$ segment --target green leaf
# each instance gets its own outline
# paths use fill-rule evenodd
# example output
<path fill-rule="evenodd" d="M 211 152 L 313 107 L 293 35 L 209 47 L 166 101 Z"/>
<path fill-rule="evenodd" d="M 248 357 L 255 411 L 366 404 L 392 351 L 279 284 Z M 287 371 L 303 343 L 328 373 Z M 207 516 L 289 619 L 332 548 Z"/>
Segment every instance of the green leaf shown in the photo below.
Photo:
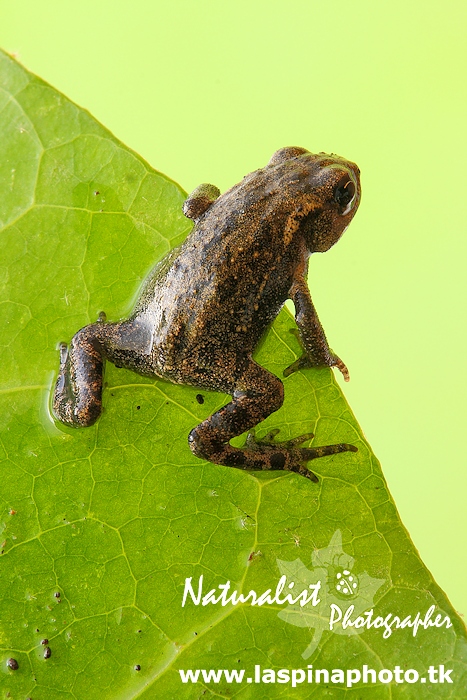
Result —
<path fill-rule="evenodd" d="M 345 441 L 357 445 L 360 451 L 321 459 L 312 464 L 321 481 L 316 485 L 295 474 L 252 474 L 199 461 L 187 446 L 188 431 L 228 399 L 212 392 L 200 406 L 195 389 L 147 379 L 108 365 L 102 417 L 94 427 L 75 431 L 55 423 L 50 416 L 50 392 L 58 367 L 57 345 L 105 310 L 111 320 L 128 314 L 143 279 L 156 260 L 186 236 L 190 225 L 180 212 L 185 192 L 120 143 L 93 118 L 7 56 L 0 53 L 0 403 L 0 455 L 2 475 L 0 494 L 0 686 L 4 697 L 46 700 L 197 697 L 299 698 L 465 698 L 467 650 L 465 628 L 419 558 L 397 514 L 379 467 L 330 370 L 310 370 L 285 378 L 286 404 L 260 427 L 259 434 L 279 426 L 282 439 L 314 430 L 316 445 Z M 310 662 L 316 668 L 414 668 L 423 676 L 430 665 L 452 668 L 453 684 L 339 684 L 303 685 L 292 691 L 289 684 L 182 683 L 178 669 L 245 669 L 252 678 L 255 664 L 273 670 L 306 668 Z M 202 574 L 205 594 L 230 580 L 230 592 L 274 592 L 282 574 L 295 583 L 294 594 L 320 581 L 320 603 L 305 608 L 289 600 L 279 604 L 216 604 L 196 605 L 190 595 L 182 608 L 185 580 L 190 578 L 195 594 Z M 424 615 L 431 606 L 453 626 L 397 629 L 386 639 L 381 628 L 328 628 L 330 603 L 346 609 L 352 600 L 356 616 L 374 607 L 374 617 Z M 282 312 L 257 353 L 257 360 L 279 375 L 300 354 L 289 313 Z M 7 669 L 9 657 L 18 660 L 18 670 Z M 45 660 L 43 639 L 47 639 L 52 656 Z"/>
<path fill-rule="evenodd" d="M 336 530 L 328 547 L 313 552 L 312 557 L 313 571 L 306 568 L 300 559 L 290 562 L 278 562 L 280 572 L 290 580 L 301 584 L 300 588 L 304 589 L 314 585 L 316 581 L 325 582 L 318 588 L 321 605 L 305 608 L 300 601 L 296 601 L 279 613 L 279 617 L 289 623 L 301 627 L 307 627 L 314 632 L 313 639 L 302 654 L 303 659 L 308 659 L 318 646 L 324 631 L 329 629 L 330 609 L 334 613 L 332 617 L 337 620 L 333 627 L 333 633 L 345 635 L 360 634 L 364 631 L 364 627 L 344 626 L 341 620 L 337 621 L 339 611 L 343 606 L 343 600 L 353 605 L 353 619 L 358 617 L 375 606 L 375 594 L 386 583 L 385 579 L 376 579 L 363 572 L 357 577 L 353 572 L 354 558 L 347 555 L 342 548 L 342 538 L 340 530 Z"/>

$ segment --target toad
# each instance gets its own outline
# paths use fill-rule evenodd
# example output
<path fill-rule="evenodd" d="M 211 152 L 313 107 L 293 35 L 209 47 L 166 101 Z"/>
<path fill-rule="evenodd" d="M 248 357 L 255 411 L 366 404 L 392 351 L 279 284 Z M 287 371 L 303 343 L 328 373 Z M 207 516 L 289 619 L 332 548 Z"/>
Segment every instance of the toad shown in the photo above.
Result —
<path fill-rule="evenodd" d="M 307 462 L 320 457 L 358 449 L 350 444 L 302 447 L 309 434 L 281 442 L 275 440 L 276 431 L 257 441 L 251 431 L 244 447 L 232 447 L 230 440 L 255 426 L 283 405 L 284 393 L 283 382 L 252 359 L 252 353 L 287 299 L 293 300 L 303 355 L 283 372 L 285 376 L 299 369 L 325 366 L 338 368 L 348 381 L 348 368 L 330 349 L 314 307 L 306 281 L 310 253 L 327 251 L 343 234 L 357 210 L 360 199 L 359 169 L 355 164 L 335 155 L 313 154 L 303 148 L 289 147 L 278 150 L 264 168 L 254 171 L 222 195 L 214 185 L 199 185 L 184 203 L 184 214 L 195 222 L 187 239 L 154 267 L 144 285 L 134 310 L 128 319 L 110 323 L 102 313 L 98 321 L 77 331 L 69 347 L 60 344 L 60 368 L 53 399 L 54 416 L 70 426 L 91 426 L 101 414 L 103 374 L 105 360 L 147 376 L 230 394 L 233 400 L 191 430 L 188 439 L 193 454 L 214 463 L 246 470 L 283 470 L 296 472 L 316 482 L 317 476 L 307 467 Z"/>

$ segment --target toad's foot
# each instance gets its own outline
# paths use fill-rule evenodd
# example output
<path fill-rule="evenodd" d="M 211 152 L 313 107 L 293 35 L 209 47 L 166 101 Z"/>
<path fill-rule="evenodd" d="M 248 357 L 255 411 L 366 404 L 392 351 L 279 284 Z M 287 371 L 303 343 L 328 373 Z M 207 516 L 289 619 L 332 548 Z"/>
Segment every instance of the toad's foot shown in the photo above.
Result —
<path fill-rule="evenodd" d="M 278 469 L 277 463 L 280 463 L 285 452 L 287 453 L 286 460 L 282 469 L 296 472 L 301 474 L 312 481 L 318 482 L 318 477 L 306 466 L 305 462 L 321 457 L 339 453 L 345 451 L 358 451 L 355 446 L 342 443 L 314 448 L 303 448 L 297 447 L 306 441 L 314 438 L 314 434 L 310 433 L 304 434 L 286 441 L 275 442 L 275 438 L 281 430 L 273 429 L 261 439 L 256 438 L 254 429 L 248 433 L 246 440 L 245 447 L 270 457 L 269 461 L 276 464 L 270 469 Z"/>
<path fill-rule="evenodd" d="M 303 355 L 294 362 L 283 371 L 283 376 L 290 376 L 293 372 L 308 368 L 331 367 L 335 367 L 340 370 L 346 382 L 350 381 L 350 377 L 348 369 L 343 361 L 336 355 L 332 351 L 328 346 L 324 334 L 321 328 L 322 336 L 322 341 L 320 346 L 309 350 L 309 354 L 305 351 Z M 303 339 L 301 333 L 298 328 L 291 328 L 290 333 L 295 336 L 303 346 Z"/>
<path fill-rule="evenodd" d="M 340 370 L 346 382 L 350 381 L 350 377 L 348 369 L 343 361 L 337 356 L 332 354 L 326 360 L 319 364 L 315 363 L 305 354 L 284 370 L 283 374 L 285 377 L 290 376 L 293 372 L 307 368 L 328 366 L 331 367 L 335 367 Z"/>
<path fill-rule="evenodd" d="M 275 442 L 274 439 L 280 430 L 275 429 L 261 439 L 256 439 L 253 431 L 249 431 L 244 448 L 235 448 L 227 444 L 212 443 L 210 448 L 202 453 L 199 449 L 199 445 L 195 447 L 194 443 L 196 437 L 196 428 L 190 435 L 190 445 L 197 456 L 202 457 L 216 463 L 241 469 L 254 471 L 259 470 L 276 471 L 274 470 L 290 471 L 300 474 L 314 482 L 318 482 L 318 476 L 306 466 L 306 462 L 322 457 L 348 451 L 357 452 L 357 447 L 343 443 L 312 448 L 298 447 L 305 441 L 314 437 L 311 433 L 305 434 L 287 441 Z"/>
<path fill-rule="evenodd" d="M 281 447 L 289 449 L 301 444 L 306 441 L 314 438 L 314 434 L 310 433 L 304 434 L 295 438 L 277 443 L 274 442 L 275 438 L 279 433 L 281 429 L 272 429 L 271 431 L 261 438 L 257 438 L 255 429 L 252 428 L 247 435 L 245 446 L 249 448 L 258 450 L 262 447 L 270 447 L 276 445 L 280 445 Z"/>

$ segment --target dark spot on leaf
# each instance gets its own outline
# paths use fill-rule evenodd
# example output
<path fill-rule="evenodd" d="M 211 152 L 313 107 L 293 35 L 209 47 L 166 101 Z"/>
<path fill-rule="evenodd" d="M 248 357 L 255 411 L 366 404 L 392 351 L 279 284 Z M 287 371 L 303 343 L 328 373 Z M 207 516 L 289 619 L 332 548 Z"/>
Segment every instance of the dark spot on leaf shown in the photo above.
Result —
<path fill-rule="evenodd" d="M 96 196 L 100 194 L 100 192 L 96 190 L 95 192 L 94 190 L 94 195 Z"/>
<path fill-rule="evenodd" d="M 259 550 L 258 550 L 250 553 L 248 560 L 250 562 L 261 556 L 262 556 L 262 552 Z"/>
<path fill-rule="evenodd" d="M 17 670 L 19 667 L 19 665 L 16 659 L 12 658 L 9 658 L 7 661 L 7 667 L 11 669 L 12 670 Z"/>
<path fill-rule="evenodd" d="M 196 400 L 200 405 L 204 404 L 204 398 L 202 394 L 197 394 L 196 396 Z"/>
<path fill-rule="evenodd" d="M 56 598 L 60 598 L 61 595 L 60 592 L 55 592 L 54 595 Z"/>
<path fill-rule="evenodd" d="M 137 408 L 135 409 L 140 410 L 141 406 L 139 405 L 135 407 Z"/>
<path fill-rule="evenodd" d="M 134 666 L 135 670 L 135 671 L 139 671 L 141 670 L 141 666 L 138 664 Z"/>
<path fill-rule="evenodd" d="M 49 640 L 46 638 L 42 640 L 41 639 L 41 644 L 45 646 L 48 645 Z"/>
<path fill-rule="evenodd" d="M 50 648 L 47 645 L 44 650 L 44 655 L 43 653 L 44 659 L 46 659 L 50 658 L 52 653 Z"/>

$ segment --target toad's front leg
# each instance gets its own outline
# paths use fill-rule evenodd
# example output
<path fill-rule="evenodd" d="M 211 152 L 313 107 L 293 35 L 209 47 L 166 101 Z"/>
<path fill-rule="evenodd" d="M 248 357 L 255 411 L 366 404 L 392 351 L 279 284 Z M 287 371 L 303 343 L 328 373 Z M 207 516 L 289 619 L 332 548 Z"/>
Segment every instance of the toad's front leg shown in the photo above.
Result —
<path fill-rule="evenodd" d="M 65 343 L 60 343 L 60 367 L 53 397 L 53 412 L 60 421 L 71 426 L 80 427 L 92 426 L 102 412 L 102 390 L 104 363 L 105 358 L 100 337 L 103 325 L 98 322 L 85 327 L 76 333 L 72 340 L 69 349 Z"/>
<path fill-rule="evenodd" d="M 230 440 L 255 426 L 269 415 L 280 408 L 283 402 L 283 384 L 279 379 L 250 359 L 244 371 L 234 386 L 217 386 L 217 390 L 229 393 L 234 397 L 232 401 L 193 429 L 189 436 L 189 444 L 195 455 L 215 463 L 246 470 L 281 470 L 297 472 L 316 482 L 318 477 L 306 467 L 306 462 L 320 457 L 347 451 L 357 451 L 356 447 L 346 444 L 331 445 L 314 448 L 304 448 L 297 445 L 311 436 L 304 436 L 286 442 L 260 441 L 253 445 L 248 441 L 246 447 L 238 448 L 229 445 Z"/>
<path fill-rule="evenodd" d="M 284 376 L 288 376 L 293 372 L 304 368 L 326 366 L 339 368 L 346 382 L 350 380 L 348 369 L 342 360 L 330 350 L 325 334 L 312 301 L 308 287 L 304 278 L 300 277 L 294 283 L 291 292 L 291 297 L 294 303 L 296 312 L 295 317 L 301 341 L 305 350 L 305 354 L 284 370 Z"/>
<path fill-rule="evenodd" d="M 151 343 L 151 331 L 136 319 L 132 319 L 119 323 L 105 323 L 105 314 L 101 313 L 98 321 L 79 330 L 72 339 L 69 349 L 65 343 L 60 344 L 60 367 L 53 397 L 53 412 L 60 421 L 74 427 L 87 427 L 93 425 L 102 412 L 102 397 L 103 375 L 105 360 L 109 360 L 117 366 L 124 367 L 145 373 L 150 372 L 150 366 L 147 360 Z"/>

